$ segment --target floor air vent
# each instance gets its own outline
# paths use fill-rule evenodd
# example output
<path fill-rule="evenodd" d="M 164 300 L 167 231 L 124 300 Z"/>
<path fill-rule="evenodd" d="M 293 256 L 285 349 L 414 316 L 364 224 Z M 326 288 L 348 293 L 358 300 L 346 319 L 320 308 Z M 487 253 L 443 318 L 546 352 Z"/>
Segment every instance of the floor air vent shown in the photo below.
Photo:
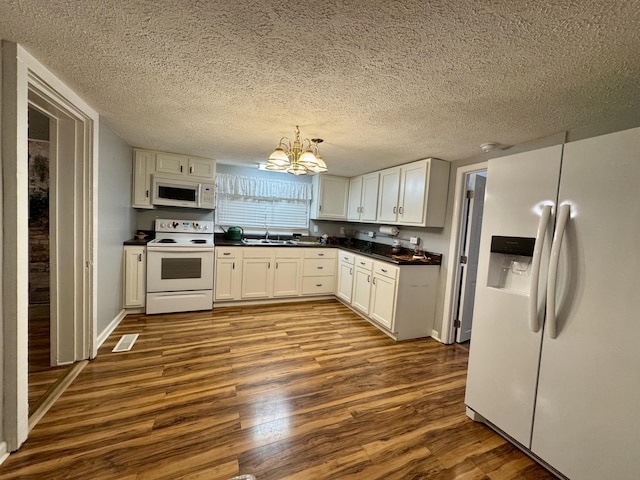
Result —
<path fill-rule="evenodd" d="M 111 352 L 123 352 L 131 350 L 133 346 L 139 335 L 140 334 L 125 334 L 121 338 Z"/>

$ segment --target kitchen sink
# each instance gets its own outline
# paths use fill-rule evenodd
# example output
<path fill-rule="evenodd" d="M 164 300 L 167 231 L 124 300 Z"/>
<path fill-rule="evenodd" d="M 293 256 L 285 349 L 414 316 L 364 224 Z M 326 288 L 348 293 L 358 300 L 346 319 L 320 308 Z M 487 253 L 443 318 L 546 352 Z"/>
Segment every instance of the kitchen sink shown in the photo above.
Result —
<path fill-rule="evenodd" d="M 242 242 L 249 245 L 280 245 L 293 244 L 291 241 L 287 240 L 265 239 L 264 238 L 260 239 L 256 239 L 244 238 Z"/>

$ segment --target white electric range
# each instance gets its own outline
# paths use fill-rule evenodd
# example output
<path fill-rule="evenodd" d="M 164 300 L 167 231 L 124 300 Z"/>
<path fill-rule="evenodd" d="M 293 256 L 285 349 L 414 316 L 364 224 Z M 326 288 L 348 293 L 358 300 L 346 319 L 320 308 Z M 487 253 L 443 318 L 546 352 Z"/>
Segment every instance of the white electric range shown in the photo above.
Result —
<path fill-rule="evenodd" d="M 147 243 L 147 280 L 146 313 L 150 314 L 205 310 L 211 309 L 213 304 L 214 235 L 212 221 L 198 221 L 167 219 L 155 219 L 155 239 Z"/>

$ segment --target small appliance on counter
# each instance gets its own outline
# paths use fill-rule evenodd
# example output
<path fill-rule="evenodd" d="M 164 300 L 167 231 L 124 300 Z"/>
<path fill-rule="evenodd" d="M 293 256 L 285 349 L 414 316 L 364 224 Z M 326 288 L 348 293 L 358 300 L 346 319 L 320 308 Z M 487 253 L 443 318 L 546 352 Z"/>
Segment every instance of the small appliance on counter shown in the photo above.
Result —
<path fill-rule="evenodd" d="M 242 241 L 244 237 L 243 227 L 238 226 L 230 226 L 226 231 L 221 227 L 220 227 L 223 231 L 226 239 L 234 241 Z"/>
<path fill-rule="evenodd" d="M 147 243 L 147 280 L 146 313 L 151 314 L 203 310 L 211 309 L 213 304 L 214 235 L 212 221 L 197 221 L 166 219 L 155 219 L 155 239 Z"/>

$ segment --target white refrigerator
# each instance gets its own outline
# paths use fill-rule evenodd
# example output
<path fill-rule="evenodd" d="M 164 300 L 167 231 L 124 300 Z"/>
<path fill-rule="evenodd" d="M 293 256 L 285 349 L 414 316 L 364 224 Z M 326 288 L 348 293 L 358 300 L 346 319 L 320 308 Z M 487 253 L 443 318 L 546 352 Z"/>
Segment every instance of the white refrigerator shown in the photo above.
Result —
<path fill-rule="evenodd" d="M 501 158 L 489 161 L 465 404 L 471 418 L 489 423 L 563 476 L 575 480 L 640 479 L 640 257 L 637 252 L 640 241 L 640 127 Z"/>

